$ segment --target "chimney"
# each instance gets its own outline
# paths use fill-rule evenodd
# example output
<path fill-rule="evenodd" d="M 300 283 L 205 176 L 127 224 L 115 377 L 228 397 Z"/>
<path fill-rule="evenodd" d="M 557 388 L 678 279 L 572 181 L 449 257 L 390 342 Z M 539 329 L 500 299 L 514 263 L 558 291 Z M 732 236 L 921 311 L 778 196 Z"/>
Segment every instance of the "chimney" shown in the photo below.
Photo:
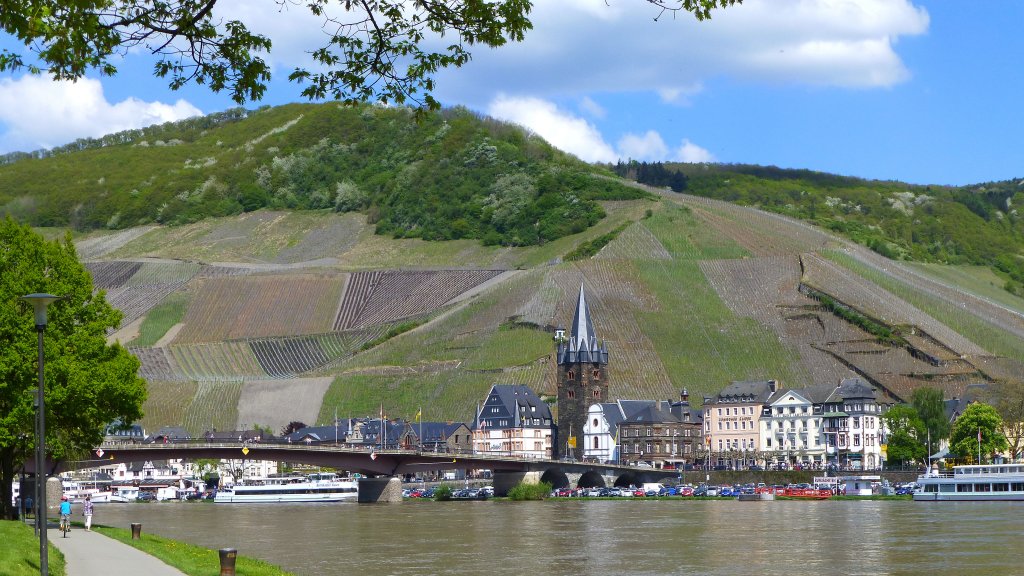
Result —
<path fill-rule="evenodd" d="M 688 404 L 688 400 L 689 396 L 687 388 L 684 388 L 681 393 L 680 397 L 682 402 L 687 402 Z"/>

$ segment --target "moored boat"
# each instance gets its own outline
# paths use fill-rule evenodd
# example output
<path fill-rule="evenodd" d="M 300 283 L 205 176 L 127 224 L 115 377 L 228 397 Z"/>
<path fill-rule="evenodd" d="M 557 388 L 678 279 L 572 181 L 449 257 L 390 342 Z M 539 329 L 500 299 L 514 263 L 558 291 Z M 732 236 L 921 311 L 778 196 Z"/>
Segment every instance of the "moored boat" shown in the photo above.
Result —
<path fill-rule="evenodd" d="M 913 494 L 913 501 L 979 501 L 1002 500 L 1024 500 L 1024 464 L 995 464 L 993 465 L 969 465 L 955 466 L 952 474 L 939 474 L 936 469 L 919 476 L 917 482 L 918 489 Z"/>
<path fill-rule="evenodd" d="M 218 490 L 213 501 L 219 503 L 295 502 L 326 502 L 354 500 L 358 497 L 358 482 L 353 479 L 339 477 L 333 473 L 315 473 L 304 477 L 298 476 L 271 478 L 265 479 L 256 484 L 239 485 Z"/>

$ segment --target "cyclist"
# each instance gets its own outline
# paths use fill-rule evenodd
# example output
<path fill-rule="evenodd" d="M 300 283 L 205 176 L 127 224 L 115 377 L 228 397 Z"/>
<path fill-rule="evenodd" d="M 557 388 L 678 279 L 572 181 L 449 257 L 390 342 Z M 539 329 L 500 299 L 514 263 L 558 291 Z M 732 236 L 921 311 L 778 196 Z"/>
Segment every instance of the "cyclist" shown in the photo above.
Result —
<path fill-rule="evenodd" d="M 64 537 L 67 537 L 67 533 L 70 529 L 71 504 L 66 495 L 61 498 L 62 500 L 59 511 L 60 513 L 60 528 L 63 533 Z"/>

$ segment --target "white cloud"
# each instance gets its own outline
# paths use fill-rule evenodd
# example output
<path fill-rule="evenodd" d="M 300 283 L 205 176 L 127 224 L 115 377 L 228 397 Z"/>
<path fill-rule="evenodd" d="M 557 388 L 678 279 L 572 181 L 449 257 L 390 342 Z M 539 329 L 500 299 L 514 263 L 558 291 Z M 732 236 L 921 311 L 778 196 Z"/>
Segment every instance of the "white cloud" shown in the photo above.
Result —
<path fill-rule="evenodd" d="M 608 144 L 597 127 L 586 120 L 560 109 L 553 103 L 534 97 L 515 97 L 501 95 L 489 104 L 487 112 L 490 116 L 519 124 L 537 134 L 558 148 L 589 162 L 614 162 L 618 160 L 705 162 L 714 161 L 714 156 L 707 150 L 685 139 L 678 148 L 670 152 L 661 135 L 656 130 L 649 130 L 643 134 L 627 133 L 620 138 L 615 149 Z"/>
<path fill-rule="evenodd" d="M 488 114 L 493 117 L 510 121 L 521 125 L 531 130 L 559 149 L 571 153 L 588 162 L 612 162 L 618 157 L 612 148 L 605 143 L 602 136 L 595 126 L 587 121 L 560 110 L 553 103 L 535 98 L 516 98 L 500 95 L 489 105 Z"/>
<path fill-rule="evenodd" d="M 106 100 L 101 82 L 93 79 L 82 79 L 76 82 L 55 82 L 43 77 L 25 75 L 18 79 L 0 78 L 0 126 L 4 130 L 0 135 L 0 152 L 27 151 L 58 146 L 82 137 L 97 137 L 114 132 L 182 119 L 203 113 L 197 108 L 183 99 L 171 104 L 159 102 L 146 102 L 133 97 L 114 104 Z"/>
<path fill-rule="evenodd" d="M 619 156 L 624 160 L 632 159 L 637 160 L 665 160 L 668 149 L 659 133 L 649 129 L 644 135 L 627 134 L 621 138 L 618 143 Z"/>
<path fill-rule="evenodd" d="M 674 161 L 693 163 L 710 162 L 715 162 L 715 157 L 707 150 L 691 142 L 687 139 L 684 139 L 680 147 L 675 150 L 675 155 L 670 159 Z"/>
<path fill-rule="evenodd" d="M 498 89 L 510 93 L 528 92 L 545 98 L 597 92 L 656 92 L 666 101 L 688 103 L 686 97 L 701 92 L 703 82 L 713 77 L 777 84 L 803 84 L 863 88 L 886 87 L 905 81 L 910 75 L 894 47 L 900 38 L 927 33 L 929 22 L 928 11 L 908 0 L 745 0 L 743 4 L 716 11 L 710 21 L 698 22 L 688 14 L 653 21 L 658 9 L 646 3 L 632 0 L 537 0 L 531 16 L 534 26 L 522 43 L 510 44 L 496 50 L 474 49 L 473 60 L 462 69 L 441 71 L 438 84 L 442 98 L 483 105 Z"/>

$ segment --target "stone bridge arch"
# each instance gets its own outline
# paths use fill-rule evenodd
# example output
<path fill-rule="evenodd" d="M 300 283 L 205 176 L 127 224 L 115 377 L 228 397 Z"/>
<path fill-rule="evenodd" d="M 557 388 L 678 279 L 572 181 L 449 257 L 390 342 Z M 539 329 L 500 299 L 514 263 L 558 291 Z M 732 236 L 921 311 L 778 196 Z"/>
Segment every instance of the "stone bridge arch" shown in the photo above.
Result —
<path fill-rule="evenodd" d="M 569 476 L 563 471 L 557 468 L 552 468 L 544 471 L 540 478 L 539 482 L 542 483 L 547 482 L 555 489 L 568 487 L 572 488 Z"/>

